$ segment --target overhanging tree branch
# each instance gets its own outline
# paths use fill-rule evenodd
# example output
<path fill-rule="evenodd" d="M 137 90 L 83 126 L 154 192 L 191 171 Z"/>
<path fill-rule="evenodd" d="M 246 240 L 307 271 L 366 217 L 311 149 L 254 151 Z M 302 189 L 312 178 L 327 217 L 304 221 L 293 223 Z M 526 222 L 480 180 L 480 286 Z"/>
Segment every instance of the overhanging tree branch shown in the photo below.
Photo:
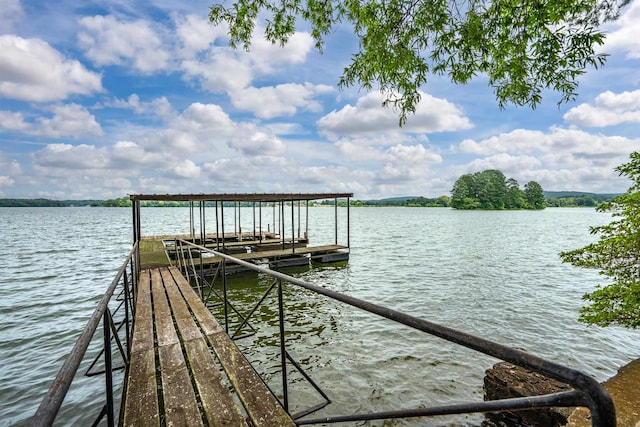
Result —
<path fill-rule="evenodd" d="M 397 107 L 401 125 L 405 123 L 408 115 L 414 112 L 420 99 L 419 90 L 435 74 L 447 75 L 453 83 L 467 83 L 475 76 L 486 75 L 501 109 L 509 104 L 524 105 L 534 108 L 541 102 L 543 91 L 548 89 L 559 93 L 559 104 L 573 100 L 577 95 L 578 79 L 589 67 L 598 68 L 606 63 L 606 54 L 596 53 L 596 48 L 604 43 L 604 33 L 598 28 L 605 22 L 617 19 L 630 0 L 352 0 L 341 1 L 320 0 L 236 0 L 228 6 L 219 3 L 211 6 L 209 17 L 213 25 L 228 24 L 229 45 L 249 50 L 258 18 L 264 16 L 265 38 L 275 44 L 285 45 L 296 30 L 299 19 L 308 24 L 317 49 L 322 51 L 327 36 L 340 24 L 349 23 L 360 41 L 359 48 L 339 79 L 339 88 L 355 86 L 367 90 L 376 88 L 385 94 L 384 105 Z"/>

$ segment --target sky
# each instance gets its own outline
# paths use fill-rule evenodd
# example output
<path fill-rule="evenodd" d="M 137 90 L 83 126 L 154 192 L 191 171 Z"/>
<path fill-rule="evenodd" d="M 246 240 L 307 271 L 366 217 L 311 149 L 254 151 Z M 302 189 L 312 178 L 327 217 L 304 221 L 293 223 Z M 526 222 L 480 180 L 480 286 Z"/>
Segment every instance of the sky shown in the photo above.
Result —
<path fill-rule="evenodd" d="M 549 191 L 625 192 L 630 184 L 613 169 L 628 160 L 630 152 L 640 149 L 640 0 L 634 0 L 617 21 L 606 26 L 607 39 L 601 51 L 611 54 L 604 68 L 589 71 L 581 78 L 577 101 L 557 106 L 560 94 L 548 92 L 537 109 L 509 106 L 501 111 L 485 75 L 466 85 L 454 85 L 443 77 L 432 76 L 422 90 L 422 100 L 405 126 L 399 129 L 397 113 L 382 107 L 379 91 L 366 92 L 356 87 L 339 90 L 337 86 L 342 71 L 358 48 L 358 41 L 346 25 L 336 29 L 320 54 L 302 24 L 284 49 L 266 42 L 258 32 L 249 52 L 228 48 L 227 28 L 213 26 L 207 19 L 212 0 L 183 2 L 167 0 L 123 0 L 79 1 L 0 0 L 0 198 L 109 199 L 133 194 L 267 192 L 350 192 L 359 200 L 406 196 L 438 197 L 449 194 L 456 180 L 463 174 L 497 168 L 523 185 L 532 179 Z"/>

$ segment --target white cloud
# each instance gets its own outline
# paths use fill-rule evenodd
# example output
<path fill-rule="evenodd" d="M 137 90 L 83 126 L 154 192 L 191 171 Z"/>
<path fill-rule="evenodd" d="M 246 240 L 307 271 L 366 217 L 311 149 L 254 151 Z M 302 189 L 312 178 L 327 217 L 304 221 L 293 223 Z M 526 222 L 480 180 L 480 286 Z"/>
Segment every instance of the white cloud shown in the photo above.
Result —
<path fill-rule="evenodd" d="M 172 177 L 190 176 L 195 172 L 195 168 L 184 161 L 190 161 L 196 166 L 208 161 L 236 153 L 228 146 L 232 137 L 248 134 L 241 130 L 218 105 L 195 102 L 181 112 L 175 112 L 165 98 L 158 98 L 149 103 L 141 102 L 137 96 L 131 97 L 126 101 L 117 100 L 111 105 L 120 105 L 124 108 L 132 108 L 136 111 L 145 112 L 152 110 L 156 104 L 166 113 L 162 117 L 165 123 L 159 128 L 136 127 L 134 132 L 124 133 L 122 139 L 115 143 L 108 153 L 111 159 L 110 167 L 121 169 L 126 167 L 133 168 L 142 168 L 167 171 L 168 175 Z"/>
<path fill-rule="evenodd" d="M 196 15 L 176 15 L 174 18 L 176 25 L 176 34 L 181 44 L 181 54 L 185 57 L 190 57 L 209 48 L 214 41 L 219 38 L 225 38 L 227 30 L 225 25 L 214 26 L 208 20 Z"/>
<path fill-rule="evenodd" d="M 351 161 L 360 162 L 376 162 L 383 161 L 385 156 L 384 151 L 378 146 L 365 139 L 359 140 L 355 140 L 344 138 L 334 143 L 336 147 L 343 158 Z"/>
<path fill-rule="evenodd" d="M 0 111 L 0 129 L 4 129 L 8 131 L 15 132 L 27 132 L 33 127 L 28 123 L 26 122 L 22 113 L 20 112 Z"/>
<path fill-rule="evenodd" d="M 403 145 L 398 144 L 389 148 L 387 151 L 390 161 L 399 166 L 404 166 L 408 168 L 412 168 L 416 166 L 424 167 L 426 163 L 439 163 L 442 161 L 442 157 L 438 154 L 426 149 L 424 146 L 419 144 L 411 146 Z"/>
<path fill-rule="evenodd" d="M 104 169 L 109 163 L 107 150 L 103 148 L 96 148 L 95 146 L 83 144 L 76 146 L 69 144 L 49 144 L 42 149 L 33 153 L 34 166 L 54 170 L 59 170 L 65 175 L 72 176 L 78 170 L 91 170 Z"/>
<path fill-rule="evenodd" d="M 151 132 L 140 139 L 140 144 L 148 150 L 166 153 L 173 153 L 176 155 L 184 156 L 186 154 L 193 154 L 199 152 L 198 138 L 194 134 L 170 128 L 166 128 L 158 131 Z"/>
<path fill-rule="evenodd" d="M 295 114 L 299 108 L 310 111 L 317 112 L 322 110 L 322 105 L 313 99 L 314 95 L 331 92 L 334 88 L 324 85 L 316 85 L 309 83 L 303 84 L 288 83 L 275 86 L 258 88 L 251 87 L 229 93 L 234 106 L 242 110 L 254 112 L 257 117 L 267 119 L 285 115 L 291 116 Z"/>
<path fill-rule="evenodd" d="M 216 136 L 226 135 L 232 132 L 235 126 L 229 116 L 224 112 L 220 106 L 213 104 L 205 104 L 197 102 L 192 104 L 178 117 L 171 123 L 172 128 L 179 129 L 194 133 L 206 133 L 209 137 Z"/>
<path fill-rule="evenodd" d="M 621 137 L 592 134 L 579 130 L 553 127 L 547 132 L 519 129 L 488 138 L 479 142 L 472 140 L 461 141 L 460 148 L 462 152 L 488 156 L 499 153 L 544 155 L 559 159 L 559 162 L 566 162 L 568 158 L 579 159 L 600 159 L 625 156 L 636 148 L 637 140 Z"/>
<path fill-rule="evenodd" d="M 141 101 L 139 95 L 133 93 L 126 100 L 122 99 L 115 99 L 107 102 L 103 105 L 107 107 L 130 109 L 139 114 L 152 114 L 163 119 L 169 119 L 175 116 L 176 114 L 168 100 L 165 96 L 155 98 L 147 102 Z"/>
<path fill-rule="evenodd" d="M 520 129 L 517 129 L 510 132 L 497 135 L 483 140 L 479 142 L 471 139 L 463 140 L 459 145 L 460 152 L 480 155 L 488 155 L 498 153 L 530 153 L 535 150 L 539 150 L 551 143 L 546 133 L 540 131 Z"/>
<path fill-rule="evenodd" d="M 166 168 L 171 161 L 170 156 L 158 151 L 147 151 L 143 147 L 132 141 L 117 141 L 110 150 L 110 158 L 109 167 L 113 169 L 128 169 L 130 170 L 144 168 L 155 169 Z"/>
<path fill-rule="evenodd" d="M 171 169 L 172 174 L 177 177 L 181 178 L 194 179 L 200 177 L 201 168 L 192 161 L 187 159 L 173 166 Z"/>
<path fill-rule="evenodd" d="M 398 113 L 391 108 L 382 107 L 383 97 L 379 92 L 371 92 L 357 101 L 356 106 L 347 105 L 338 111 L 334 111 L 318 120 L 317 124 L 319 131 L 329 137 L 334 138 L 339 135 L 359 136 L 383 132 L 430 133 L 468 129 L 473 127 L 470 121 L 458 107 L 443 99 L 437 98 L 425 93 L 421 93 L 421 100 L 416 108 L 416 113 L 410 116 L 405 126 L 401 128 L 398 127 Z"/>
<path fill-rule="evenodd" d="M 613 109 L 619 112 L 623 112 L 626 110 L 640 110 L 640 90 L 636 90 L 634 91 L 626 91 L 620 94 L 616 94 L 610 91 L 605 91 L 596 97 L 596 105 L 601 108 Z"/>
<path fill-rule="evenodd" d="M 129 96 L 126 100 L 122 99 L 115 99 L 104 104 L 109 107 L 130 109 L 139 114 L 147 112 L 148 108 L 148 104 L 140 101 L 140 96 L 134 93 Z"/>
<path fill-rule="evenodd" d="M 250 156 L 275 156 L 284 153 L 286 148 L 282 141 L 274 135 L 264 130 L 260 130 L 253 125 L 245 124 L 238 129 L 237 135 L 232 138 L 230 142 L 230 147 L 238 150 L 244 154 Z"/>
<path fill-rule="evenodd" d="M 142 73 L 151 73 L 164 70 L 169 66 L 170 55 L 161 38 L 152 28 L 148 21 L 140 20 L 132 22 L 120 22 L 113 15 L 103 16 L 98 15 L 91 17 L 84 17 L 80 19 L 79 24 L 82 29 L 78 35 L 79 46 L 84 49 L 86 57 L 93 61 L 97 66 L 117 65 L 128 64 Z"/>
<path fill-rule="evenodd" d="M 440 155 L 424 148 L 425 147 L 419 144 L 414 146 L 400 145 L 396 145 L 391 147 L 386 151 L 385 156 L 387 160 L 383 168 L 377 176 L 378 181 L 390 182 L 409 181 L 422 178 L 429 174 L 429 164 L 441 163 L 442 159 Z"/>
<path fill-rule="evenodd" d="M 0 153 L 0 169 L 4 173 L 10 176 L 14 177 L 22 174 L 22 169 L 19 162 L 15 159 L 8 161 L 3 158 L 2 153 Z"/>
<path fill-rule="evenodd" d="M 1 35 L 0 40 L 0 96 L 26 101 L 40 102 L 57 101 L 65 99 L 73 95 L 88 95 L 103 91 L 100 75 L 88 70 L 77 60 L 70 60 L 65 58 L 47 43 L 38 39 L 26 39 L 12 35 Z"/>
<path fill-rule="evenodd" d="M 213 47 L 206 59 L 198 59 L 186 60 L 181 63 L 181 68 L 187 80 L 195 80 L 205 89 L 213 93 L 229 93 L 249 86 L 253 80 L 254 76 L 253 68 L 248 60 L 248 57 L 238 58 L 229 54 L 227 49 Z"/>
<path fill-rule="evenodd" d="M 0 187 L 7 187 L 11 186 L 15 183 L 14 179 L 8 176 L 0 176 Z"/>
<path fill-rule="evenodd" d="M 299 64 L 304 63 L 308 54 L 314 46 L 314 41 L 310 34 L 305 32 L 295 32 L 289 39 L 284 48 L 277 44 L 273 44 L 265 39 L 262 35 L 263 29 L 258 27 L 253 37 L 249 55 L 255 67 L 264 73 L 274 72 L 276 65 L 293 64 Z M 243 52 L 239 53 L 247 55 Z"/>
<path fill-rule="evenodd" d="M 64 178 L 83 177 L 85 184 L 92 179 L 95 185 L 98 179 L 100 188 L 108 188 L 107 180 L 115 185 L 119 183 L 129 189 L 131 185 L 130 180 L 132 176 L 140 175 L 147 176 L 148 170 L 162 171 L 162 180 L 179 179 L 191 179 L 200 177 L 201 167 L 185 156 L 189 154 L 175 155 L 180 150 L 170 151 L 157 151 L 151 150 L 131 141 L 119 141 L 110 147 L 99 147 L 83 144 L 75 146 L 70 144 L 49 144 L 42 149 L 32 154 L 33 167 L 39 178 L 48 177 Z"/>
<path fill-rule="evenodd" d="M 234 106 L 241 110 L 254 112 L 257 117 L 268 119 L 284 115 L 293 115 L 300 109 L 316 112 L 321 111 L 321 104 L 312 98 L 316 95 L 332 91 L 332 87 L 307 83 L 285 83 L 273 86 L 255 87 L 251 85 L 257 76 L 264 76 L 276 73 L 282 73 L 287 66 L 304 63 L 308 53 L 313 47 L 313 40 L 308 33 L 297 32 L 291 37 L 285 47 L 273 45 L 261 36 L 262 29 L 256 29 L 250 52 L 246 52 L 216 45 L 211 42 L 218 39 L 227 43 L 228 39 L 219 28 L 216 33 L 206 29 L 203 22 L 194 17 L 179 23 L 179 33 L 186 52 L 191 52 L 191 56 L 185 55 L 179 66 L 186 80 L 195 80 L 205 89 L 213 93 L 226 93 L 230 98 Z M 189 25 L 195 25 L 196 36 L 190 37 Z"/>
<path fill-rule="evenodd" d="M 489 169 L 498 169 L 508 176 L 514 173 L 519 173 L 523 171 L 527 171 L 541 166 L 542 162 L 537 158 L 533 156 L 521 155 L 513 155 L 506 153 L 501 153 L 474 160 L 467 165 L 467 169 L 470 171 L 481 171 Z"/>
<path fill-rule="evenodd" d="M 84 137 L 99 137 L 103 135 L 103 131 L 93 115 L 83 106 L 76 104 L 70 104 L 66 105 L 57 105 L 50 108 L 54 114 L 52 118 L 38 118 L 39 129 L 34 132 L 35 135 L 53 138 L 57 138 L 65 136 L 70 136 L 77 139 Z"/>
<path fill-rule="evenodd" d="M 22 177 L 22 173 L 20 165 L 15 159 L 10 161 L 6 160 L 1 150 L 0 152 L 0 170 L 2 174 L 0 177 L 0 195 L 4 196 L 6 194 L 2 191 L 3 187 L 6 189 L 13 189 L 15 183 L 21 183 Z"/>
<path fill-rule="evenodd" d="M 263 156 L 228 158 L 220 158 L 212 162 L 208 162 L 203 165 L 203 170 L 215 191 L 219 191 L 223 187 L 225 192 L 244 191 L 261 192 L 276 192 L 283 181 L 291 182 L 292 177 L 287 171 L 288 163 L 283 157 Z"/>
<path fill-rule="evenodd" d="M 129 168 L 145 166 L 152 168 L 159 164 L 150 158 L 150 153 L 145 152 L 145 150 L 136 143 L 132 141 L 117 141 L 113 146 L 111 160 L 112 167 Z"/>
<path fill-rule="evenodd" d="M 640 1 L 635 0 L 631 3 L 619 19 L 615 21 L 614 28 L 617 28 L 609 34 L 605 40 L 604 51 L 621 51 L 626 52 L 627 58 L 632 58 L 636 59 L 640 58 L 640 27 Z"/>
<path fill-rule="evenodd" d="M 10 131 L 23 133 L 29 135 L 50 138 L 71 137 L 76 139 L 88 137 L 99 137 L 103 135 L 103 131 L 93 115 L 83 106 L 76 104 L 68 104 L 66 105 L 55 105 L 48 108 L 54 114 L 50 118 L 41 116 L 36 118 L 33 122 L 27 122 L 21 113 L 15 113 L 4 111 L 0 111 L 0 128 Z"/>
<path fill-rule="evenodd" d="M 594 105 L 582 104 L 569 110 L 563 117 L 569 123 L 581 126 L 594 127 L 601 127 L 612 126 L 624 123 L 640 123 L 640 90 L 626 91 L 618 94 L 608 91 L 602 93 L 596 97 Z"/>
<path fill-rule="evenodd" d="M 366 194 L 370 192 L 377 175 L 375 171 L 360 169 L 355 169 L 343 166 L 312 166 L 299 169 L 296 175 L 296 184 L 306 192 L 309 187 L 321 189 L 321 191 L 350 192 L 354 192 L 354 194 Z"/>

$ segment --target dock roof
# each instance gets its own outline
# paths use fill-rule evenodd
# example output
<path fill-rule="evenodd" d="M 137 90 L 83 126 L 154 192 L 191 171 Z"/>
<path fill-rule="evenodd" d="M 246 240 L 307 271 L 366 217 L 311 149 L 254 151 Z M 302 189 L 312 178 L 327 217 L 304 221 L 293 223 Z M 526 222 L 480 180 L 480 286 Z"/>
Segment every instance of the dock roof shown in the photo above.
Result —
<path fill-rule="evenodd" d="M 244 201 L 267 202 L 279 201 L 310 200 L 317 200 L 341 198 L 349 198 L 353 197 L 353 193 L 227 193 L 207 194 L 201 193 L 199 194 L 136 194 L 130 195 L 130 199 L 134 201 L 232 201 Z"/>

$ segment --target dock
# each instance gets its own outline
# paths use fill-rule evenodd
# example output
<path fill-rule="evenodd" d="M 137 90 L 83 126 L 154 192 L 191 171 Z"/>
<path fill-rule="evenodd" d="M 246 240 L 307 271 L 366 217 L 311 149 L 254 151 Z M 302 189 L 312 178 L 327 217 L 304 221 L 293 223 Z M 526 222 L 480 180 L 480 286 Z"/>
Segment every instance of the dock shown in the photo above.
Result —
<path fill-rule="evenodd" d="M 318 243 L 309 240 L 309 202 L 322 199 L 335 199 L 334 209 L 339 198 L 347 199 L 353 195 L 349 193 L 295 194 L 240 194 L 174 195 L 131 195 L 134 206 L 134 239 L 140 242 L 141 268 L 171 266 L 179 255 L 184 257 L 184 263 L 193 263 L 210 272 L 214 272 L 222 260 L 220 256 L 202 255 L 202 249 L 210 249 L 227 254 L 232 254 L 238 259 L 258 264 L 267 264 L 273 268 L 314 263 L 331 263 L 348 261 L 350 245 L 349 226 L 349 208 L 347 203 L 344 235 L 339 243 L 338 219 L 337 209 L 334 214 L 334 228 L 332 236 L 324 236 L 328 239 Z M 188 201 L 190 209 L 189 233 L 155 236 L 143 236 L 141 231 L 140 206 L 146 201 Z M 252 216 L 248 226 L 241 222 L 239 211 L 241 207 L 252 209 Z M 188 252 L 177 248 L 178 240 L 193 245 Z M 228 220 L 232 211 L 233 223 Z"/>
<path fill-rule="evenodd" d="M 204 426 L 203 418 L 209 426 L 295 426 L 294 422 L 198 296 L 175 266 L 142 270 L 139 282 L 129 371 L 124 399 L 124 426 L 159 425 L 162 416 L 164 425 Z"/>
<path fill-rule="evenodd" d="M 122 400 L 121 421 L 124 426 L 150 425 L 219 426 L 296 426 L 295 421 L 287 411 L 287 396 L 275 396 L 238 347 L 232 338 L 195 291 L 185 273 L 192 266 L 198 265 L 203 275 L 218 269 L 222 262 L 232 268 L 233 264 L 228 258 L 254 264 L 266 263 L 270 267 L 283 267 L 311 262 L 312 257 L 332 255 L 339 260 L 348 260 L 349 244 L 337 244 L 337 233 L 332 244 L 311 245 L 308 238 L 308 212 L 303 235 L 299 225 L 297 235 L 294 227 L 288 235 L 286 224 L 302 224 L 300 196 L 248 195 L 190 195 L 190 233 L 170 236 L 142 236 L 140 203 L 145 200 L 165 200 L 165 196 L 133 195 L 134 237 L 140 246 L 140 272 L 137 282 L 130 355 Z M 224 226 L 224 209 L 230 198 L 235 203 L 240 199 L 253 207 L 255 228 L 247 233 L 235 223 L 232 231 Z M 262 203 L 270 203 L 269 208 L 277 207 L 278 216 L 271 219 L 279 228 L 262 230 Z M 207 233 L 206 209 L 215 209 L 214 221 L 216 232 Z M 308 202 L 318 195 L 307 195 L 303 201 Z M 285 206 L 291 210 L 291 217 L 286 219 Z M 332 194 L 321 197 L 350 197 Z"/>

